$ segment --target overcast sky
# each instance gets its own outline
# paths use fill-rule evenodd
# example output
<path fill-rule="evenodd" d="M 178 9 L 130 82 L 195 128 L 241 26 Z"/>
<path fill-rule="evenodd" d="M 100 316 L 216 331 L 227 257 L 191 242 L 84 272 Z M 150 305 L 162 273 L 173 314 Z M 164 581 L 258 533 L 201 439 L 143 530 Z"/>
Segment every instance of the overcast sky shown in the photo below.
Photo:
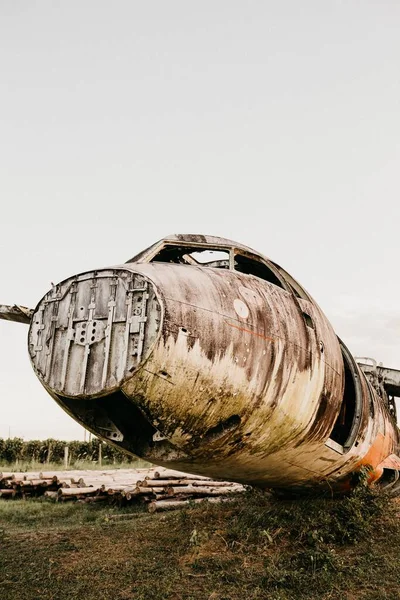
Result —
<path fill-rule="evenodd" d="M 67 2 L 0 0 L 0 137 L 1 261 L 0 302 L 35 306 L 52 282 L 91 268 L 121 263 L 167 233 L 206 233 L 231 238 L 254 247 L 285 267 L 316 299 L 352 352 L 400 368 L 399 252 L 400 202 L 400 3 L 395 0 L 358 1 L 284 0 L 170 0 L 138 1 L 71 0 Z M 27 326 L 0 321 L 0 436 L 83 438 L 83 430 L 55 404 L 40 385 L 30 365 L 26 346 Z"/>

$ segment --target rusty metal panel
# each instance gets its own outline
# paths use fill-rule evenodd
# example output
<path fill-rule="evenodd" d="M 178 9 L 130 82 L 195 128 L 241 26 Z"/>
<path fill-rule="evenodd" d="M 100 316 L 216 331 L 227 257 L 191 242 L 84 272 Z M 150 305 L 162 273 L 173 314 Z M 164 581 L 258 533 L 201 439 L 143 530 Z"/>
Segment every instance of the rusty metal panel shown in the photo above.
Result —
<path fill-rule="evenodd" d="M 160 310 L 153 310 L 158 303 L 154 289 L 142 276 L 135 277 L 131 272 L 124 270 L 103 270 L 83 274 L 65 281 L 51 290 L 39 304 L 34 313 L 29 334 L 29 351 L 34 368 L 44 384 L 60 395 L 85 397 L 107 394 L 118 388 L 146 355 L 156 338 L 160 323 Z"/>

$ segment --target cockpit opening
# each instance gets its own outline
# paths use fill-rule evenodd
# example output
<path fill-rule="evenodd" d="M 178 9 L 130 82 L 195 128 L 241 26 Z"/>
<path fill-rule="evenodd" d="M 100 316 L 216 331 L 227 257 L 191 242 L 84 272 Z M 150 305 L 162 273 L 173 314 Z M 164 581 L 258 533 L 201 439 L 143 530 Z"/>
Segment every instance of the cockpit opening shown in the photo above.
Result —
<path fill-rule="evenodd" d="M 278 265 L 247 247 L 236 243 L 228 239 L 211 236 L 192 234 L 176 234 L 164 238 L 127 261 L 128 263 L 153 262 L 159 262 L 208 267 L 236 271 L 257 277 L 291 293 L 301 300 L 313 301 L 300 284 Z"/>
<path fill-rule="evenodd" d="M 159 253 L 155 255 L 151 262 L 164 262 L 197 266 L 206 266 L 216 268 L 220 268 L 229 269 L 229 262 L 230 252 L 227 250 L 208 248 L 188 247 L 173 245 L 169 246 L 167 245 L 161 249 Z"/>
<path fill-rule="evenodd" d="M 285 290 L 284 284 L 274 270 L 257 258 L 234 251 L 234 249 L 212 248 L 204 248 L 197 246 L 183 246 L 182 245 L 164 245 L 157 254 L 152 258 L 150 262 L 163 262 L 223 269 L 230 269 L 260 278 Z"/>

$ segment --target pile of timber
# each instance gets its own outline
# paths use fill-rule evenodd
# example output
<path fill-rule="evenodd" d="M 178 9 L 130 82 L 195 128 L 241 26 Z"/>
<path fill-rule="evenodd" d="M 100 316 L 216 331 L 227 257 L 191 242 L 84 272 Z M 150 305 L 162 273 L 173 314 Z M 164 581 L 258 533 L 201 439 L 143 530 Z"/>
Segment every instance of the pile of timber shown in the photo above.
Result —
<path fill-rule="evenodd" d="M 31 473 L 0 473 L 0 499 L 18 499 L 42 496 L 57 502 L 73 501 L 83 503 L 91 503 L 98 502 L 121 506 L 139 502 L 147 503 L 150 512 L 180 508 L 192 502 L 198 503 L 207 500 L 211 502 L 220 502 L 231 498 L 233 494 L 243 492 L 245 488 L 240 484 L 223 481 L 216 481 L 209 478 L 160 468 L 149 469 L 119 469 L 99 471 L 70 471 Z"/>

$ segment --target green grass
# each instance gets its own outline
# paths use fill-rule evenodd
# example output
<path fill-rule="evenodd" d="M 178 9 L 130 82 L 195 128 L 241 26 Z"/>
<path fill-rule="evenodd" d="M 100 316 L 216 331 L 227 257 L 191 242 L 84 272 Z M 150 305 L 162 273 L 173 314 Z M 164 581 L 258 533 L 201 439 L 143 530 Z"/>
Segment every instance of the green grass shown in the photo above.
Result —
<path fill-rule="evenodd" d="M 150 515 L 142 506 L 133 509 L 136 518 L 124 521 L 109 521 L 108 514 L 122 510 L 83 504 L 54 504 L 40 500 L 18 501 L 0 500 L 0 597 L 9 600 L 47 599 L 90 600 L 260 600 L 300 600 L 311 598 L 322 600 L 400 600 L 400 526 L 398 520 L 398 503 L 367 489 L 361 488 L 351 496 L 339 499 L 311 498 L 296 500 L 277 500 L 262 492 L 251 492 L 231 503 L 194 505 L 184 510 Z"/>
<path fill-rule="evenodd" d="M 110 514 L 135 513 L 144 512 L 144 505 L 136 505 L 120 508 L 110 506 L 104 507 L 99 504 L 91 505 L 72 502 L 62 503 L 55 503 L 44 498 L 37 499 L 0 501 L 0 531 L 7 531 L 11 529 L 26 531 L 27 529 L 44 530 L 55 527 L 62 529 L 84 525 L 90 523 L 104 523 Z"/>

